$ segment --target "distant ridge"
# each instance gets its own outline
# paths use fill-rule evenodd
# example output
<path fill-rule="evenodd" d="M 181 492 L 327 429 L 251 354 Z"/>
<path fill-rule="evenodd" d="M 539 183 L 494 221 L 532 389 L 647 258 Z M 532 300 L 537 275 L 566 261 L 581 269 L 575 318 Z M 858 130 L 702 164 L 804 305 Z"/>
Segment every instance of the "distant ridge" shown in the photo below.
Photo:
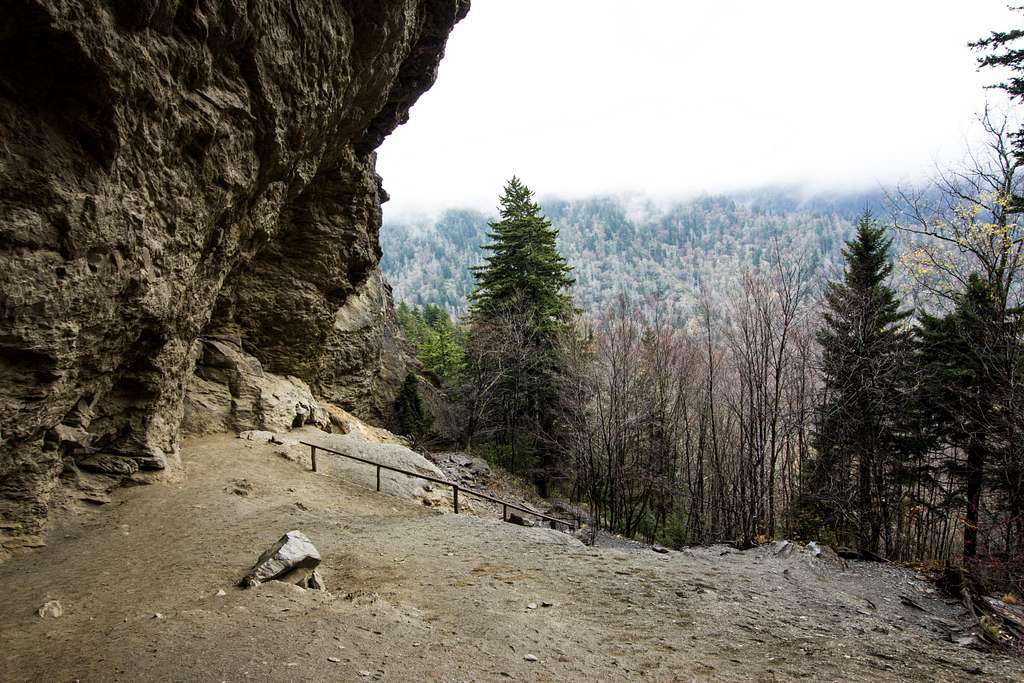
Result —
<path fill-rule="evenodd" d="M 596 311 L 610 305 L 621 290 L 637 298 L 659 298 L 684 315 L 695 305 L 702 282 L 711 293 L 726 288 L 726 282 L 747 267 L 758 267 L 770 262 L 777 247 L 786 259 L 804 259 L 811 270 L 827 268 L 839 262 L 843 242 L 851 235 L 855 219 L 867 209 L 880 216 L 887 210 L 882 192 L 810 194 L 798 188 L 769 188 L 722 195 L 707 195 L 668 204 L 638 198 L 605 196 L 571 200 L 550 198 L 540 200 L 544 212 L 560 232 L 559 247 L 575 270 L 577 302 L 585 310 Z M 387 220 L 380 234 L 384 256 L 380 265 L 394 288 L 395 299 L 418 305 L 437 304 L 456 314 L 463 312 L 473 281 L 469 268 L 479 262 L 491 217 L 479 210 L 451 209 L 428 221 Z"/>

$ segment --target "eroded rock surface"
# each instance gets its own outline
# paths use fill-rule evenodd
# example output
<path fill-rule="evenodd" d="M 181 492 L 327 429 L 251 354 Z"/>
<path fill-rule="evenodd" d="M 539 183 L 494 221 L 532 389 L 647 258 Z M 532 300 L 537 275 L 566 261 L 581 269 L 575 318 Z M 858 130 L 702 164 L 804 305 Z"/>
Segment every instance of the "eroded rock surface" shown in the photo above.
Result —
<path fill-rule="evenodd" d="M 296 377 L 345 408 L 377 418 L 387 410 L 389 386 L 403 375 L 386 352 L 393 338 L 389 291 L 377 272 L 380 203 L 385 197 L 374 169 L 376 147 L 408 114 L 409 107 L 433 82 L 449 31 L 468 9 L 468 0 L 251 0 L 245 4 L 231 0 L 6 0 L 0 9 L 0 550 L 41 543 L 49 506 L 60 488 L 61 472 L 77 473 L 77 455 L 117 455 L 144 469 L 160 469 L 176 463 L 184 396 L 203 335 L 234 335 L 268 372 Z M 107 476 L 117 461 L 94 459 L 87 465 Z"/>
<path fill-rule="evenodd" d="M 186 389 L 182 430 L 186 435 L 231 431 L 261 430 L 282 431 L 309 424 L 324 428 L 328 425 L 328 416 L 305 382 L 292 376 L 281 377 L 264 371 L 260 361 L 240 350 L 240 342 L 226 338 L 203 338 L 199 344 L 201 352 Z"/>

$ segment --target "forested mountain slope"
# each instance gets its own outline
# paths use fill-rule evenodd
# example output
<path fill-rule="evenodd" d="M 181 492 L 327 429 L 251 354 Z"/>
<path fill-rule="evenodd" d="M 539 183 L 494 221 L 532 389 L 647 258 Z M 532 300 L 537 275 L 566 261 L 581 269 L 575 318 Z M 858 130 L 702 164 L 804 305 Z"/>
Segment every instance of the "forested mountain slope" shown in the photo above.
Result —
<path fill-rule="evenodd" d="M 854 218 L 866 209 L 881 211 L 881 196 L 872 194 L 802 199 L 793 192 L 758 191 L 730 196 L 706 196 L 665 206 L 646 201 L 606 196 L 579 200 L 542 199 L 542 208 L 559 232 L 559 249 L 574 268 L 576 304 L 587 311 L 606 307 L 622 290 L 636 297 L 662 296 L 669 303 L 687 308 L 695 302 L 702 282 L 712 292 L 746 266 L 758 266 L 773 258 L 777 247 L 784 260 L 804 259 L 810 272 L 833 265 L 840 257 L 843 241 L 851 235 Z M 381 265 L 394 288 L 395 298 L 419 305 L 435 303 L 459 314 L 474 283 L 470 268 L 480 262 L 483 252 L 479 246 L 488 242 L 488 221 L 494 218 L 480 211 L 455 209 L 444 212 L 434 221 L 387 220 L 380 235 L 384 254 Z"/>

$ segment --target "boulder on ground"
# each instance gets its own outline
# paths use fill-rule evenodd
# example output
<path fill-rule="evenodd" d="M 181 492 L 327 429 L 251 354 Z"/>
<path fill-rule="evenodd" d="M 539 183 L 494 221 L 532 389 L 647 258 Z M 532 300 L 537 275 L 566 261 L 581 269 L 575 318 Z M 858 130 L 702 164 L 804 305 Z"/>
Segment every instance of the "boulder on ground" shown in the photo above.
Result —
<path fill-rule="evenodd" d="M 581 526 L 571 534 L 574 538 L 586 545 L 590 546 L 594 545 L 596 534 L 596 527 L 585 526 Z"/>
<path fill-rule="evenodd" d="M 314 570 L 320 564 L 321 556 L 308 537 L 300 531 L 294 530 L 288 532 L 260 556 L 253 568 L 241 581 L 241 585 L 248 587 L 256 586 L 263 582 L 280 578 L 298 570 Z"/>
<path fill-rule="evenodd" d="M 356 436 L 371 443 L 393 444 L 408 447 L 410 443 L 406 438 L 396 435 L 385 429 L 368 424 L 338 406 L 323 401 L 322 405 L 325 409 L 331 425 L 337 433 Z"/>

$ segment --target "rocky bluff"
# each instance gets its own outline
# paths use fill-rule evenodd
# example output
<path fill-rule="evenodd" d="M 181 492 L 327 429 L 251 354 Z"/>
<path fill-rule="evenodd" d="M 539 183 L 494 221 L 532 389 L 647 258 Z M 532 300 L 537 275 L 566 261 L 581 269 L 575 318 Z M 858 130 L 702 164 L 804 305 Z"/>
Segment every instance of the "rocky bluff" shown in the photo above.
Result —
<path fill-rule="evenodd" d="M 448 34 L 469 9 L 469 0 L 5 0 L 0 7 L 0 550 L 40 543 L 49 506 L 72 491 L 90 490 L 88 478 L 140 475 L 175 463 L 184 412 L 210 406 L 241 422 L 260 412 L 281 382 L 243 379 L 272 372 L 301 394 L 306 390 L 369 419 L 383 419 L 405 368 L 396 347 L 390 292 L 378 271 L 381 189 L 373 152 L 434 80 Z M 300 409 L 290 420 L 315 419 L 315 410 Z"/>

